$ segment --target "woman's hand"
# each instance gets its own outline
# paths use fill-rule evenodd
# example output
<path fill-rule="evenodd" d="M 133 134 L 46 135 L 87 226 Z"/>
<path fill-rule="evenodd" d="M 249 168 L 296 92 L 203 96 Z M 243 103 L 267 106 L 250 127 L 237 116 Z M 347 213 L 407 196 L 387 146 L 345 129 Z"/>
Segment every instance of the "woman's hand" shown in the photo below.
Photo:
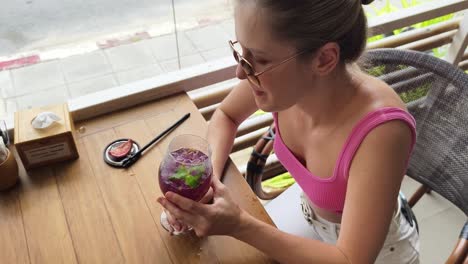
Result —
<path fill-rule="evenodd" d="M 156 200 L 174 217 L 185 224 L 192 227 L 197 236 L 201 237 L 211 235 L 231 235 L 235 233 L 241 224 L 241 216 L 243 212 L 239 207 L 232 199 L 230 193 L 226 187 L 221 183 L 217 177 L 213 177 L 212 185 L 214 200 L 212 204 L 205 204 L 200 202 L 196 202 L 171 192 L 166 193 L 165 198 L 160 197 Z"/>
<path fill-rule="evenodd" d="M 174 231 L 179 232 L 183 232 L 188 231 L 189 227 L 180 221 L 175 218 L 169 211 L 165 210 L 164 211 L 167 216 L 167 220 L 172 229 L 174 229 L 169 232 L 173 233 Z M 209 203 L 213 198 L 213 190 L 211 186 L 202 199 L 198 202 L 203 203 Z"/>

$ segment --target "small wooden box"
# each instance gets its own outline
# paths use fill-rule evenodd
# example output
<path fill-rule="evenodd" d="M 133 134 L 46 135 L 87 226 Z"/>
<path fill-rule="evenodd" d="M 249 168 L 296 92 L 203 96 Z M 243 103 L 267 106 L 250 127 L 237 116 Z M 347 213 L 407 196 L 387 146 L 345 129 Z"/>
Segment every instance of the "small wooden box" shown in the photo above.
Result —
<path fill-rule="evenodd" d="M 20 111 L 15 113 L 14 144 L 25 168 L 30 169 L 48 165 L 59 162 L 78 158 L 79 156 L 73 136 L 73 124 L 68 109 L 67 104 L 50 106 Z M 40 113 L 49 111 L 53 112 L 62 119 L 46 129 L 34 129 L 30 122 Z"/>

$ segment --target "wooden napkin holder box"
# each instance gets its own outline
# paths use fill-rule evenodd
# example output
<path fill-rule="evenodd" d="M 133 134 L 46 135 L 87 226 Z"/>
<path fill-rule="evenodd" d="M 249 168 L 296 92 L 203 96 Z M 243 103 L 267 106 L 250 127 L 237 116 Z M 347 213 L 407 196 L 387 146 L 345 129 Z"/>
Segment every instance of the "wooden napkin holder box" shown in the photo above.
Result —
<path fill-rule="evenodd" d="M 14 141 L 15 147 L 26 170 L 49 165 L 68 160 L 77 159 L 79 156 L 73 134 L 74 126 L 66 103 L 59 105 L 55 105 L 19 111 L 15 113 Z M 35 129 L 30 122 L 41 112 L 53 112 L 62 119 L 45 129 Z"/>

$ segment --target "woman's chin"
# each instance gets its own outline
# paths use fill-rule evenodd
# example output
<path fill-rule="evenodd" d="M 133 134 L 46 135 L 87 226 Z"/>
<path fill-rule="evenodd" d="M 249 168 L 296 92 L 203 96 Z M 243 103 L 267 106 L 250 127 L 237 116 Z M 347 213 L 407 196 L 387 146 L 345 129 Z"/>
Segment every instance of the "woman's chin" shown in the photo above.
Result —
<path fill-rule="evenodd" d="M 265 112 L 277 112 L 288 109 L 289 107 L 290 106 L 282 105 L 278 105 L 276 101 L 275 103 L 270 96 L 267 95 L 258 97 L 256 96 L 254 97 L 257 107 L 261 110 Z"/>
<path fill-rule="evenodd" d="M 273 105 L 265 103 L 258 103 L 257 101 L 257 107 L 261 110 L 265 112 L 276 112 L 276 108 Z"/>
<path fill-rule="evenodd" d="M 275 104 L 271 102 L 267 103 L 259 103 L 257 100 L 257 104 L 256 104 L 259 109 L 265 112 L 278 112 L 283 111 L 289 108 L 284 106 L 283 107 L 276 105 Z"/>
<path fill-rule="evenodd" d="M 267 102 L 269 101 L 265 99 L 267 98 L 262 97 L 264 98 L 255 97 L 255 101 L 258 108 L 263 111 L 266 112 L 270 112 L 271 107 L 271 103 Z"/>

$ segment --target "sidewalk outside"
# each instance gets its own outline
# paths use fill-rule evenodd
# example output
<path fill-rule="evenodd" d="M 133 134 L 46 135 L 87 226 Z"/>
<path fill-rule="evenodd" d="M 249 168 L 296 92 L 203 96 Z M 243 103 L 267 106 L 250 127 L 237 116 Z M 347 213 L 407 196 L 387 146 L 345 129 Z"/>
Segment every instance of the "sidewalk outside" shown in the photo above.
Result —
<path fill-rule="evenodd" d="M 0 119 L 13 114 L 16 110 L 63 102 L 68 99 L 151 77 L 178 69 L 177 50 L 175 43 L 175 34 L 169 34 L 153 37 L 141 33 L 132 37 L 136 39 L 113 40 L 100 44 L 101 48 L 91 52 L 64 58 L 50 60 L 27 66 L 0 71 L 0 87 L 1 91 L 0 106 Z M 228 40 L 234 38 L 234 25 L 233 18 L 177 33 L 178 38 L 181 68 L 187 67 L 203 63 L 207 61 L 231 55 L 228 45 Z"/>
<path fill-rule="evenodd" d="M 167 7 L 166 1 L 158 1 L 165 4 L 159 8 L 163 8 L 155 23 L 136 28 L 129 27 L 109 35 L 97 37 L 93 39 L 83 39 L 78 42 L 72 42 L 58 46 L 44 46 L 46 40 L 40 40 L 27 46 L 38 49 L 0 57 L 0 119 L 12 119 L 14 111 L 40 106 L 64 102 L 69 99 L 151 77 L 179 69 L 178 54 L 181 68 L 197 65 L 213 59 L 230 56 L 228 40 L 234 38 L 234 27 L 230 0 L 220 1 L 208 1 L 196 4 L 190 0 L 179 0 L 174 2 L 177 7 L 174 14 Z M 173 15 L 176 16 L 179 55 L 177 51 Z M 83 25 L 93 24 L 83 20 Z M 108 1 L 101 1 L 94 4 L 105 3 Z M 30 0 L 27 4 L 34 3 Z M 83 34 L 80 30 L 77 34 Z"/>

